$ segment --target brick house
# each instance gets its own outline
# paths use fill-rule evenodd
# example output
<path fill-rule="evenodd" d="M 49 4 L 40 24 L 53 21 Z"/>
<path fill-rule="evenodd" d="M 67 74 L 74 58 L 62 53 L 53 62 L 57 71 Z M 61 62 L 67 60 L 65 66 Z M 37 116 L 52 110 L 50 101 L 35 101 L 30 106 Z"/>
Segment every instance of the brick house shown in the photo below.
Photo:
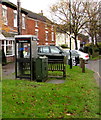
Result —
<path fill-rule="evenodd" d="M 0 39 L 0 43 L 5 54 L 8 62 L 14 61 L 15 51 L 14 53 L 15 47 L 15 41 L 14 36 L 18 34 L 17 29 L 17 7 L 16 5 L 12 3 L 7 0 L 0 0 L 0 32 L 0 36 L 3 36 Z M 37 43 L 38 45 L 53 44 L 55 45 L 55 36 L 54 27 L 51 23 L 51 21 L 41 14 L 37 14 L 25 9 L 21 9 L 21 34 L 24 35 L 36 35 L 38 38 Z"/>

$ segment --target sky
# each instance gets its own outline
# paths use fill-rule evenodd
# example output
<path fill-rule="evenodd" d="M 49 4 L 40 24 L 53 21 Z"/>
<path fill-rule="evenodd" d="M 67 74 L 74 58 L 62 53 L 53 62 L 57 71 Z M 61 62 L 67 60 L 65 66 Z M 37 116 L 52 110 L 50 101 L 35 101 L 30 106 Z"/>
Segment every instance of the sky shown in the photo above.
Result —
<path fill-rule="evenodd" d="M 44 16 L 48 16 L 47 17 L 50 15 L 49 12 L 49 8 L 50 6 L 60 0 L 20 0 L 21 4 L 21 7 L 32 11 L 32 12 L 39 13 L 40 13 L 42 9 L 43 11 Z M 17 4 L 17 0 L 8 0 L 11 2 L 15 4 Z"/>
<path fill-rule="evenodd" d="M 42 9 L 43 11 L 44 16 L 49 17 L 47 18 L 51 18 L 50 9 L 49 11 L 50 5 L 51 7 L 53 3 L 54 4 L 59 1 L 61 0 L 20 0 L 21 4 L 21 7 L 32 11 L 32 12 L 39 13 L 40 13 Z M 8 0 L 11 2 L 17 5 L 17 0 Z M 95 1 L 101 1 L 101 0 L 92 0 Z M 72 0 L 70 1 L 74 1 L 76 0 Z M 86 1 L 88 0 L 83 0 Z"/>

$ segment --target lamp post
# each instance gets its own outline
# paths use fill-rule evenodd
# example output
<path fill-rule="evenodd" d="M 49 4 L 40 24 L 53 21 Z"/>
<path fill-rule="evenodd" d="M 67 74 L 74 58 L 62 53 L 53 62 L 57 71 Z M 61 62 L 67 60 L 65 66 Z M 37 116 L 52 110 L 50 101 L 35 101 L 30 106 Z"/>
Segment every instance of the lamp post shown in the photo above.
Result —
<path fill-rule="evenodd" d="M 17 0 L 17 23 L 18 31 L 18 35 L 22 34 L 21 33 L 21 4 L 20 0 Z"/>
<path fill-rule="evenodd" d="M 72 69 L 72 63 L 71 50 L 71 0 L 69 0 L 69 15 L 70 27 L 70 69 Z"/>

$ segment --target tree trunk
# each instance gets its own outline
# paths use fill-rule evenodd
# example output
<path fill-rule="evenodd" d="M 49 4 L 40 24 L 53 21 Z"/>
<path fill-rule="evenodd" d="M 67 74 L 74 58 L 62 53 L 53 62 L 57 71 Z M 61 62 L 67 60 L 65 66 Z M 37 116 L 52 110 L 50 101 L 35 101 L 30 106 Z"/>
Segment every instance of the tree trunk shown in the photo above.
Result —
<path fill-rule="evenodd" d="M 91 36 L 91 40 L 93 45 L 94 45 L 94 36 Z"/>
<path fill-rule="evenodd" d="M 77 37 L 75 35 L 75 49 L 78 50 L 77 39 L 76 40 Z"/>
<path fill-rule="evenodd" d="M 99 49 L 99 45 L 97 43 L 97 37 L 95 32 L 95 44 Z"/>

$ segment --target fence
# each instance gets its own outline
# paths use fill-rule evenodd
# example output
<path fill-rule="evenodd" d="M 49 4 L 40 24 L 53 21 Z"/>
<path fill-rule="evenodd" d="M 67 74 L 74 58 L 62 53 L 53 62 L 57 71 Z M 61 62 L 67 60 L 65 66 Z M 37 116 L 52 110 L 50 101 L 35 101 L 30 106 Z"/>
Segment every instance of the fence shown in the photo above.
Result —
<path fill-rule="evenodd" d="M 48 62 L 48 71 L 62 71 L 63 73 L 63 77 L 66 77 L 66 70 L 65 57 L 62 59 L 49 59 Z"/>

